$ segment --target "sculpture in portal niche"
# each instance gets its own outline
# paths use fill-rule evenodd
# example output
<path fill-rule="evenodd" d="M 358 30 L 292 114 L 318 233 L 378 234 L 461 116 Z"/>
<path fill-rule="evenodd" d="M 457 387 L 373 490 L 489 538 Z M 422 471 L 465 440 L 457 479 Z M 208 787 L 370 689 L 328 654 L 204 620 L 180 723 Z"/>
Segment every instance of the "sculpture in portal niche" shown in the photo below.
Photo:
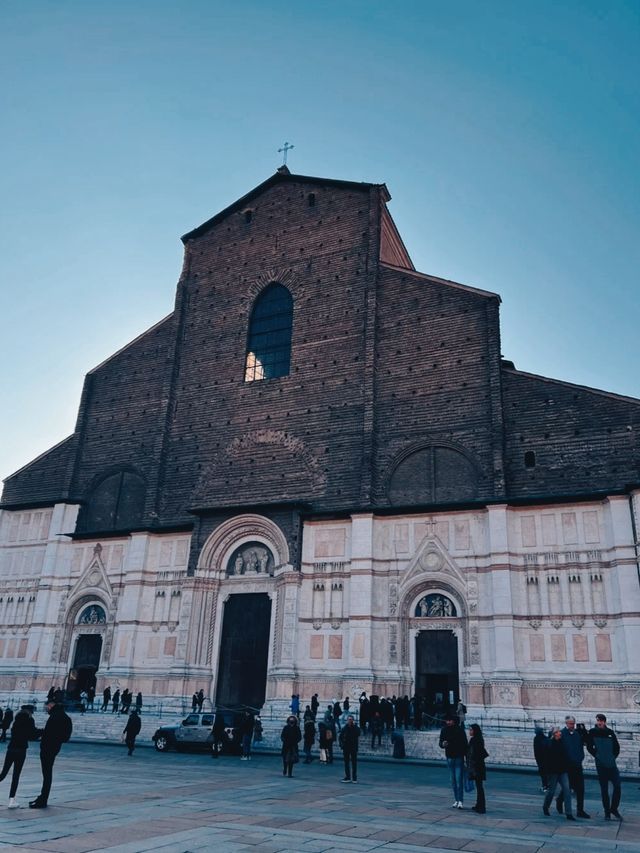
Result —
<path fill-rule="evenodd" d="M 227 563 L 226 576 L 255 575 L 272 575 L 275 567 L 275 561 L 272 553 L 268 547 L 258 542 L 248 542 L 238 547 L 232 554 Z"/>
<path fill-rule="evenodd" d="M 447 597 L 440 594 L 430 594 L 423 597 L 416 606 L 415 616 L 422 617 L 454 617 L 458 615 L 454 603 Z"/>
<path fill-rule="evenodd" d="M 106 614 L 103 608 L 98 605 L 91 605 L 83 610 L 78 620 L 78 624 L 91 625 L 106 624 Z"/>

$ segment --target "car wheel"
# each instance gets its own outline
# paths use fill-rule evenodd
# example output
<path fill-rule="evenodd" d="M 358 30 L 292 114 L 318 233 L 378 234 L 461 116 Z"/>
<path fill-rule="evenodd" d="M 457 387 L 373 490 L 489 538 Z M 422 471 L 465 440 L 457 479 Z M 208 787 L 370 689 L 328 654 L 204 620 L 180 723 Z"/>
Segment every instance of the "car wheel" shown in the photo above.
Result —
<path fill-rule="evenodd" d="M 168 737 L 164 735 L 159 735 L 155 742 L 155 750 L 162 752 L 168 751 L 170 747 L 170 743 Z"/>

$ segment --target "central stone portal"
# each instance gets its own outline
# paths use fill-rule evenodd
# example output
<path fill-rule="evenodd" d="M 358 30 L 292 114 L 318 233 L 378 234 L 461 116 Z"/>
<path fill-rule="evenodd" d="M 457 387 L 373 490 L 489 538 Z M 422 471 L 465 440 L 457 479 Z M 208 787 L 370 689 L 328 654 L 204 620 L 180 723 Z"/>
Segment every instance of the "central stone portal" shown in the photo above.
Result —
<path fill-rule="evenodd" d="M 234 708 L 247 706 L 254 709 L 261 708 L 265 700 L 271 613 L 271 598 L 265 593 L 232 594 L 225 604 L 219 659 L 216 702 L 219 707 Z"/>
<path fill-rule="evenodd" d="M 456 634 L 450 630 L 427 630 L 421 632 L 416 639 L 416 694 L 425 698 L 429 707 L 446 706 L 453 703 L 458 698 L 459 684 L 458 657 L 458 644 Z"/>

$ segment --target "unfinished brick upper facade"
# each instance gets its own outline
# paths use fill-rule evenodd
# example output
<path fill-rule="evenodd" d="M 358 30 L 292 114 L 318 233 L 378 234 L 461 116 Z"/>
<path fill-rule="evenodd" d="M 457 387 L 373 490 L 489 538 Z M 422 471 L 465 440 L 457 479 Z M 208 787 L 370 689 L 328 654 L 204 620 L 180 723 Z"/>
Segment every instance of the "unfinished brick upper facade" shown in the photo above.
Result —
<path fill-rule="evenodd" d="M 639 401 L 521 373 L 500 359 L 499 298 L 493 294 L 415 272 L 385 205 L 389 197 L 384 186 L 305 178 L 281 171 L 234 205 L 185 236 L 185 259 L 173 313 L 87 375 L 75 435 L 6 480 L 3 502 L 7 507 L 53 500 L 86 501 L 95 483 L 112 471 L 128 468 L 145 478 L 147 502 L 137 527 L 192 524 L 195 511 L 293 502 L 308 512 L 337 512 L 394 505 L 465 504 L 482 501 L 571 496 L 623 489 L 640 479 L 637 437 Z M 249 316 L 258 293 L 274 280 L 289 288 L 294 303 L 290 375 L 271 380 L 244 382 L 244 364 Z M 435 483 L 421 488 L 423 476 L 431 476 Z"/>

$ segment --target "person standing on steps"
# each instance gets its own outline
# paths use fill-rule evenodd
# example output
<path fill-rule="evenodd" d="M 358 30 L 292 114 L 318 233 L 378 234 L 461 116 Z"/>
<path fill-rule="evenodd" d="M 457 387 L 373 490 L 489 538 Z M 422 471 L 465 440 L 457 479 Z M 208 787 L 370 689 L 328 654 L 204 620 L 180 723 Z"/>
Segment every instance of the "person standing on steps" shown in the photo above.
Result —
<path fill-rule="evenodd" d="M 548 773 L 549 787 L 544 799 L 543 810 L 544 816 L 549 816 L 549 808 L 558 784 L 562 787 L 563 802 L 567 820 L 575 821 L 572 811 L 571 795 L 568 772 L 569 768 L 569 761 L 566 749 L 562 739 L 562 730 L 557 726 L 553 729 L 548 751 Z"/>
<path fill-rule="evenodd" d="M 596 726 L 589 731 L 587 748 L 591 755 L 595 758 L 597 775 L 600 786 L 605 820 L 610 820 L 612 815 L 619 820 L 623 820 L 618 809 L 621 797 L 621 782 L 616 760 L 620 752 L 619 742 L 614 732 L 606 726 L 607 717 L 600 712 L 596 717 Z M 613 790 L 611 800 L 609 794 L 609 786 L 610 782 Z"/>
<path fill-rule="evenodd" d="M 72 732 L 72 721 L 65 712 L 62 703 L 48 702 L 46 707 L 50 714 L 41 737 L 40 754 L 43 782 L 40 795 L 34 800 L 29 803 L 30 808 L 47 808 L 48 800 L 52 783 L 52 777 L 53 765 L 62 745 L 70 739 Z"/>
<path fill-rule="evenodd" d="M 102 712 L 106 712 L 108 708 L 109 704 L 111 700 L 111 690 L 109 685 L 103 691 L 103 703 L 101 709 Z M 52 701 L 49 698 L 48 701 Z"/>
<path fill-rule="evenodd" d="M 467 769 L 469 779 L 475 781 L 476 791 L 476 803 L 471 809 L 477 813 L 482 814 L 486 813 L 486 803 L 484 789 L 484 782 L 486 779 L 486 766 L 485 761 L 488 756 L 485 746 L 482 731 L 478 724 L 471 724 L 467 752 Z"/>
<path fill-rule="evenodd" d="M 8 806 L 11 809 L 20 807 L 15 798 L 19 783 L 21 773 L 26 757 L 29 741 L 38 740 L 42 732 L 36 728 L 32 715 L 35 709 L 33 705 L 22 705 L 20 711 L 16 714 L 11 733 L 11 737 L 6 751 L 4 763 L 0 776 L 0 782 L 8 775 L 9 770 L 13 767 Z"/>
<path fill-rule="evenodd" d="M 129 716 L 125 727 L 123 733 L 129 756 L 133 755 L 136 738 L 141 729 L 141 720 L 137 708 L 134 708 L 131 712 Z"/>
<path fill-rule="evenodd" d="M 464 792 L 463 777 L 464 763 L 467 752 L 467 740 L 464 730 L 460 728 L 456 719 L 450 713 L 445 720 L 445 726 L 441 729 L 439 741 L 440 748 L 445 750 L 445 754 L 450 773 L 450 781 L 454 795 L 453 808 L 463 809 Z"/>
<path fill-rule="evenodd" d="M 341 730 L 339 736 L 339 743 L 343 752 L 345 775 L 342 782 L 357 783 L 357 762 L 358 744 L 360 733 L 360 729 L 355 723 L 354 716 L 350 715 L 347 718 L 346 724 Z"/>

